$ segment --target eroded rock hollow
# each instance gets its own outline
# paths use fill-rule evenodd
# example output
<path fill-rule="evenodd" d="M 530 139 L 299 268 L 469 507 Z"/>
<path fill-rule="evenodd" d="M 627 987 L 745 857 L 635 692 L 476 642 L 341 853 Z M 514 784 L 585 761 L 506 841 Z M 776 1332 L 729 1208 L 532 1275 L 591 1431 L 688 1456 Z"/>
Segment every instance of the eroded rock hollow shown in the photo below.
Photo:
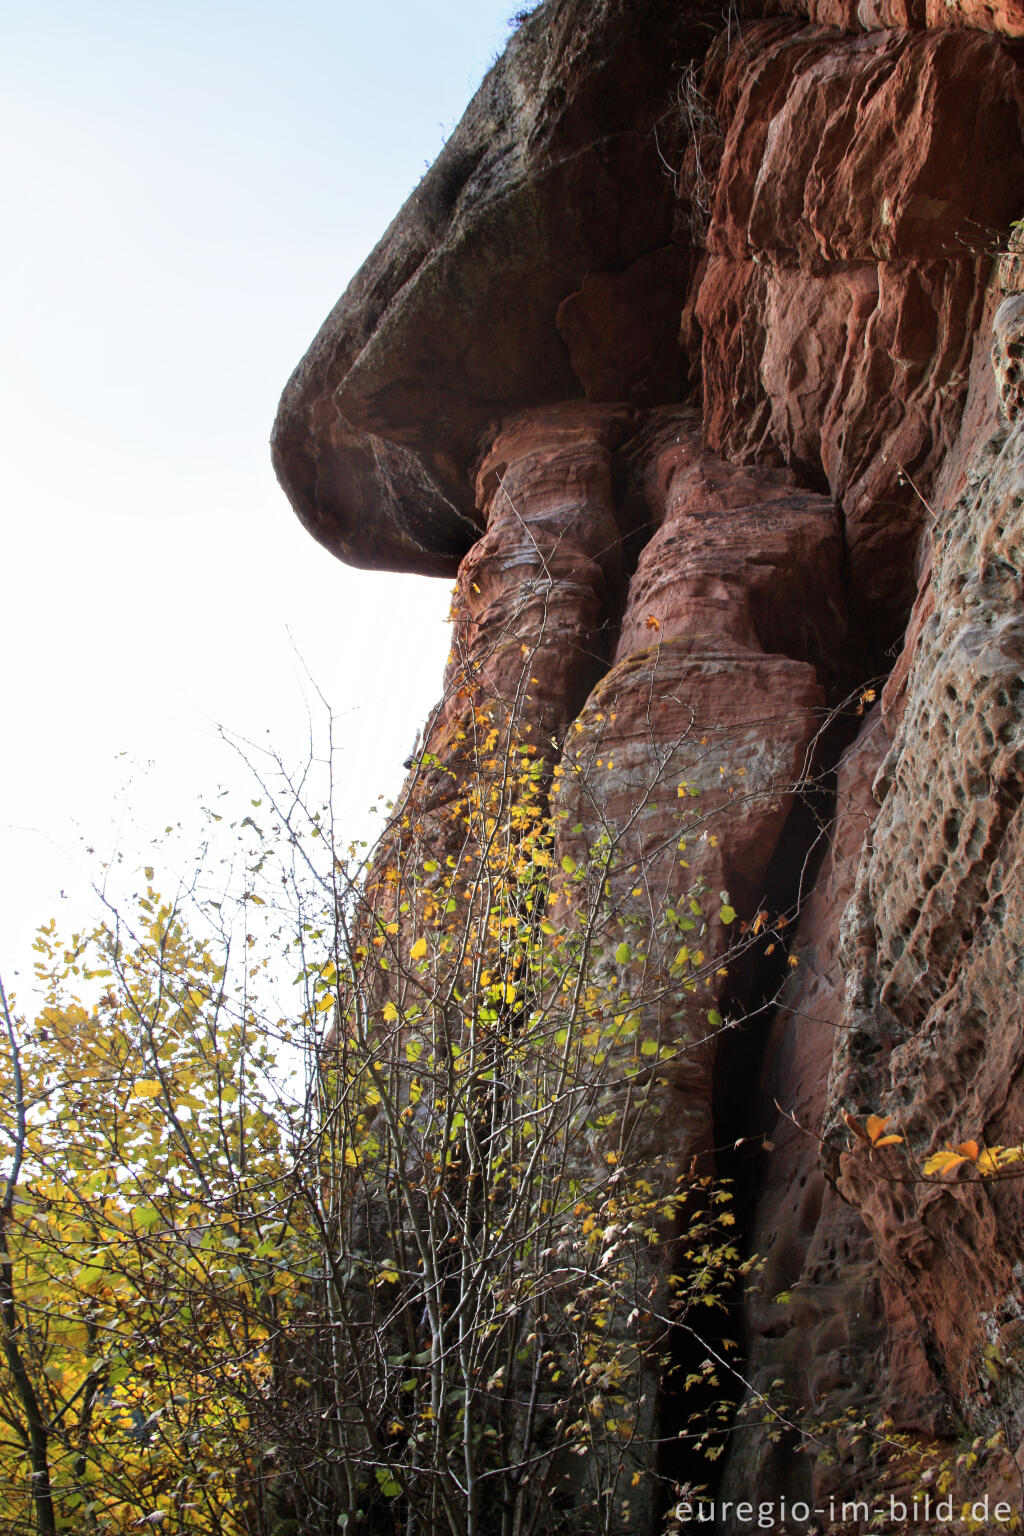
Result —
<path fill-rule="evenodd" d="M 978 1530 L 1013 1528 L 990 1513 L 1001 1499 L 1020 1516 L 1024 1499 L 1024 1182 L 979 1173 L 980 1149 L 1024 1142 L 1024 259 L 1015 222 L 1024 215 L 1024 13 L 1018 0 L 800 0 L 705 10 L 691 0 L 548 0 L 522 21 L 438 159 L 338 303 L 285 389 L 272 445 L 278 475 L 305 527 L 340 558 L 360 566 L 455 577 L 453 662 L 425 747 L 442 764 L 475 700 L 520 698 L 522 718 L 559 764 L 602 762 L 596 795 L 564 771 L 551 786 L 564 817 L 561 853 L 583 859 L 600 825 L 629 826 L 651 887 L 674 877 L 678 783 L 697 789 L 704 829 L 691 854 L 709 889 L 725 891 L 752 936 L 742 965 L 715 985 L 731 1027 L 687 1054 L 671 1085 L 662 1140 L 677 1164 L 713 1154 L 739 1190 L 745 1245 L 763 1261 L 736 1305 L 741 1343 L 735 1419 L 723 1458 L 703 1471 L 661 1459 L 662 1478 L 708 1483 L 720 1533 L 744 1530 L 743 1500 L 770 1504 L 774 1529 L 866 1530 L 844 1499 L 883 1503 L 925 1451 L 956 1471 L 956 1455 L 975 1446 L 970 1494 L 990 1497 Z M 669 1494 L 636 1502 L 628 1530 L 664 1530 Z M 920 1172 L 936 1150 L 975 1147 L 942 1176 Z M 870 1115 L 904 1140 L 871 1148 Z M 671 786 L 637 811 L 638 784 Z M 787 1523 L 785 1500 L 819 1512 Z M 425 779 L 422 815 L 438 803 Z"/>

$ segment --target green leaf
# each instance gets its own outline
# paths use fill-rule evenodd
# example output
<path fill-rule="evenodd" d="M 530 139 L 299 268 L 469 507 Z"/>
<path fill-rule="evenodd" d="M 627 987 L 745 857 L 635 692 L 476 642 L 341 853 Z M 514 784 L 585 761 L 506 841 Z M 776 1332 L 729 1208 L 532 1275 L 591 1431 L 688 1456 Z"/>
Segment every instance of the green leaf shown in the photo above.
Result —
<path fill-rule="evenodd" d="M 561 862 L 561 866 L 564 872 L 568 875 L 574 874 L 577 868 L 577 862 L 568 854 L 562 857 Z"/>
<path fill-rule="evenodd" d="M 729 925 L 735 920 L 737 915 L 733 907 L 728 904 L 723 904 L 720 909 L 719 916 L 723 924 Z"/>
<path fill-rule="evenodd" d="M 389 1470 L 382 1467 L 375 1470 L 376 1479 L 384 1496 L 388 1498 L 397 1498 L 402 1490 Z"/>
<path fill-rule="evenodd" d="M 616 949 L 614 957 L 617 964 L 622 965 L 628 964 L 632 957 L 632 953 L 630 945 L 626 941 L 622 941 Z"/>

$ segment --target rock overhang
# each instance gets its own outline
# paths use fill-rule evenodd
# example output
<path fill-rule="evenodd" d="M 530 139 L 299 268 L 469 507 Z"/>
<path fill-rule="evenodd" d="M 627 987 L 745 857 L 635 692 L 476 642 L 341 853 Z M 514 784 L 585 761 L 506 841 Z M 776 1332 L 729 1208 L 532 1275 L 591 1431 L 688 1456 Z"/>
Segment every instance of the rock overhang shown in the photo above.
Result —
<path fill-rule="evenodd" d="M 919 388 L 938 390 L 953 425 L 965 365 L 955 343 L 972 335 L 988 264 L 982 246 L 1015 215 L 1024 178 L 1019 126 L 1024 100 L 1014 41 L 984 28 L 962 0 L 940 25 L 930 16 L 887 30 L 822 28 L 812 0 L 799 0 L 807 22 L 781 0 L 744 8 L 740 50 L 728 17 L 666 0 L 546 0 L 520 27 L 484 81 L 451 138 L 335 307 L 284 392 L 273 436 L 274 467 L 302 522 L 334 554 L 356 566 L 450 576 L 484 529 L 473 480 L 501 420 L 572 399 L 647 407 L 691 402 L 701 390 L 706 444 L 732 460 L 783 463 L 840 503 L 851 544 L 865 545 L 857 580 L 877 585 L 880 543 L 903 569 L 920 521 L 890 484 L 895 461 L 916 463 L 918 484 L 930 473 L 912 429 L 922 413 L 904 409 L 900 441 L 876 414 L 836 439 L 827 367 L 809 399 L 790 365 L 789 321 L 825 341 L 841 376 L 849 371 L 825 313 L 831 305 L 858 356 L 857 326 L 893 329 L 894 410 L 928 359 Z M 704 104 L 722 125 L 709 167 L 716 186 L 705 242 L 690 232 L 704 145 L 678 88 L 686 75 L 703 79 Z M 842 165 L 842 216 L 825 197 L 853 100 L 860 127 Z M 905 596 L 895 576 L 877 603 L 901 614 Z M 852 197 L 865 178 L 883 189 L 865 203 Z M 871 162 L 903 167 L 872 181 Z"/>
<path fill-rule="evenodd" d="M 335 307 L 284 390 L 272 439 L 275 470 L 299 517 L 315 538 L 354 566 L 448 575 L 482 530 L 472 493 L 473 473 L 491 423 L 527 406 L 615 391 L 615 370 L 587 361 L 598 383 L 582 385 L 569 350 L 588 315 L 573 312 L 559 324 L 559 308 L 596 273 L 626 273 L 655 254 L 657 303 L 665 309 L 665 284 L 678 283 L 681 311 L 686 272 L 672 256 L 676 201 L 670 166 L 677 124 L 670 113 L 673 90 L 686 60 L 702 56 L 722 19 L 710 9 L 660 0 L 548 0 L 520 25 L 442 151 Z M 667 399 L 682 393 L 663 355 L 651 364 Z"/>

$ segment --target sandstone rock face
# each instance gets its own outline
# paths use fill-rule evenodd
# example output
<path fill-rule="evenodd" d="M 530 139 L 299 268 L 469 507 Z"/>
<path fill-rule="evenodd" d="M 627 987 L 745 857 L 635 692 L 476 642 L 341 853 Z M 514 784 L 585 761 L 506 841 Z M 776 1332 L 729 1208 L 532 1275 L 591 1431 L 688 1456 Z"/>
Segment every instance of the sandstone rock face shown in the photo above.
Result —
<path fill-rule="evenodd" d="M 558 850 L 581 862 L 601 826 L 618 828 L 624 866 L 619 897 L 624 910 L 661 909 L 700 875 L 711 893 L 726 890 L 747 909 L 762 903 L 765 878 L 792 807 L 794 786 L 804 777 L 810 746 L 824 712 L 824 694 L 815 667 L 841 628 L 839 565 L 841 550 L 834 509 L 825 498 L 796 490 L 785 474 L 733 468 L 704 450 L 693 412 L 663 422 L 639 449 L 654 532 L 633 575 L 612 661 L 573 723 L 555 804 L 565 823 Z M 705 1021 L 707 1007 L 722 1000 L 723 979 L 709 975 L 692 1006 L 675 1007 L 651 1026 L 677 1050 L 663 1122 L 676 1167 L 714 1144 L 713 1082 L 717 1041 Z M 783 611 L 782 592 L 793 579 L 817 587 L 822 601 L 816 616 Z M 696 813 L 681 824 L 679 786 L 696 793 Z M 754 544 L 760 552 L 756 568 L 745 557 Z"/>
<path fill-rule="evenodd" d="M 1018 0 L 780 0 L 780 10 L 804 16 L 821 25 L 852 31 L 872 31 L 884 28 L 912 29 L 926 27 L 932 29 L 969 28 L 993 32 L 1012 38 L 1024 37 L 1024 9 Z"/>
<path fill-rule="evenodd" d="M 1024 664 L 1020 542 L 1024 531 L 1024 459 L 1014 378 L 1023 330 L 1020 297 L 1012 297 L 998 311 L 994 340 L 1000 420 L 969 462 L 965 492 L 934 529 L 933 610 L 921 630 L 907 680 L 905 714 L 875 786 L 881 806 L 843 934 L 849 998 L 833 1067 L 832 1108 L 851 1103 L 891 1108 L 913 1147 L 929 1151 L 973 1139 L 990 1144 L 1019 1141 L 1023 1113 L 1016 986 L 1021 940 L 1019 826 L 1022 797 L 1020 743 Z M 985 1425 L 1001 1411 L 1018 1440 L 1023 1428 L 1013 1385 L 987 1379 L 983 1351 L 1000 1342 L 1020 1308 L 1021 1239 L 1019 1189 L 1013 1182 L 953 1187 L 886 1182 L 850 1151 L 838 1159 L 838 1186 L 862 1211 L 896 1282 L 923 1310 L 927 1342 L 966 1421 Z M 895 1148 L 887 1155 L 897 1177 L 905 1159 Z M 959 1296 L 955 1316 L 935 1298 Z"/>
<path fill-rule="evenodd" d="M 1020 82 L 1013 60 L 1000 38 L 968 34 L 887 32 L 839 39 L 814 27 L 782 32 L 776 22 L 750 28 L 743 65 L 724 70 L 717 108 L 726 136 L 708 241 L 712 258 L 695 307 L 704 337 L 704 406 L 709 445 L 735 459 L 791 464 L 812 479 L 822 476 L 844 512 L 851 564 L 858 589 L 892 639 L 911 595 L 912 557 L 936 474 L 956 435 L 989 262 L 973 253 L 994 246 L 1015 215 L 1022 187 Z"/>
<path fill-rule="evenodd" d="M 663 0 L 546 0 L 518 30 L 443 153 L 339 303 L 286 389 L 273 440 L 278 475 L 311 532 L 351 563 L 457 576 L 446 690 L 410 784 L 414 814 L 443 847 L 443 807 L 474 767 L 462 744 L 481 710 L 508 708 L 545 765 L 562 857 L 579 865 L 610 834 L 623 856 L 609 893 L 621 921 L 659 912 L 686 882 L 699 880 L 710 929 L 699 987 L 647 1011 L 642 1029 L 672 1048 L 649 1151 L 660 1170 L 718 1161 L 736 1182 L 747 1250 L 763 1260 L 743 1299 L 735 1429 L 718 1464 L 634 1452 L 643 1491 L 612 1531 L 659 1532 L 674 1480 L 709 1483 L 723 1501 L 770 1500 L 784 1532 L 783 1499 L 822 1509 L 932 1477 L 964 1428 L 986 1447 L 976 1470 L 957 1469 L 957 1497 L 981 1490 L 1019 1502 L 1024 1438 L 1024 1235 L 1019 1178 L 981 1179 L 970 1157 L 946 1178 L 923 1176 L 923 1159 L 944 1145 L 1024 1142 L 1024 1059 L 1018 1004 L 1024 961 L 1024 255 L 1010 224 L 1024 213 L 1024 15 L 1017 0 L 786 0 L 725 17 Z M 723 892 L 748 926 L 737 965 L 712 920 Z M 903 1140 L 869 1148 L 872 1114 Z M 829 1512 L 818 1527 L 840 1536 L 858 1523 Z M 720 1533 L 750 1528 L 734 1510 L 717 1517 Z"/>

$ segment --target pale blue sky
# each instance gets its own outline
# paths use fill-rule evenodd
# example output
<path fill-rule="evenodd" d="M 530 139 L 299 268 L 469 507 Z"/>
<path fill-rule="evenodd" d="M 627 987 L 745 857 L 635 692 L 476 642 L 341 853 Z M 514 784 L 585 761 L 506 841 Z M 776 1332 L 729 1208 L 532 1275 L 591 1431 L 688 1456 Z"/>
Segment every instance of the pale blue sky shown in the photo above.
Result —
<path fill-rule="evenodd" d="M 342 720 L 342 808 L 355 822 L 378 788 L 392 791 L 419 721 L 436 694 L 446 647 L 447 584 L 349 572 L 301 531 L 273 478 L 266 443 L 280 389 L 323 318 L 441 145 L 505 39 L 516 0 L 439 0 L 433 4 L 270 1 L 0 3 L 0 129 L 5 236 L 0 252 L 4 342 L 0 372 L 5 749 L 0 760 L 0 965 L 24 973 L 30 929 L 52 913 L 70 924 L 83 913 L 90 866 L 78 854 L 77 831 L 109 853 L 113 813 L 128 861 L 153 862 L 147 840 L 239 772 L 215 735 L 215 721 L 299 753 L 306 733 L 301 673 L 288 632 Z M 115 806 L 119 786 L 134 773 L 129 794 Z"/>

